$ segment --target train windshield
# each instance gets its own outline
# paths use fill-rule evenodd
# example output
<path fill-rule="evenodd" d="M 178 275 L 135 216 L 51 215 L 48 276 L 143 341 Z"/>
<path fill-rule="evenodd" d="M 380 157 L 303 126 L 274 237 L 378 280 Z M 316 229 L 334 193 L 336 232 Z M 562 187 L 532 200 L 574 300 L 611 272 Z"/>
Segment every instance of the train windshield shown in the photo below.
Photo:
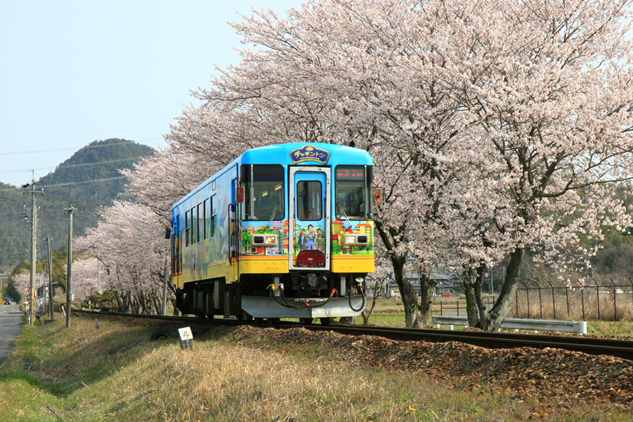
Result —
<path fill-rule="evenodd" d="M 245 189 L 245 198 L 242 218 L 245 220 L 258 220 L 262 221 L 281 220 L 284 218 L 284 174 L 283 167 L 279 165 L 243 165 L 242 168 L 241 182 Z"/>
<path fill-rule="evenodd" d="M 322 219 L 322 206 L 323 202 L 322 195 L 322 185 L 320 181 L 305 180 L 297 182 L 297 211 L 298 219 L 303 221 L 318 220 Z"/>
<path fill-rule="evenodd" d="M 363 166 L 336 166 L 336 213 L 339 220 L 344 218 L 365 220 L 371 218 L 370 212 L 371 212 L 368 192 L 371 185 L 371 167 Z"/>

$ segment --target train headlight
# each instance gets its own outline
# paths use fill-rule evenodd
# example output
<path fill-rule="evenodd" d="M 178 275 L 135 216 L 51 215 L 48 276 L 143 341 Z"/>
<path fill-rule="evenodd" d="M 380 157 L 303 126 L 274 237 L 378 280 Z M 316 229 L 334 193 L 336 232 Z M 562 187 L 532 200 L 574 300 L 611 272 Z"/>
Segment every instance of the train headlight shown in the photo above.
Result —
<path fill-rule="evenodd" d="M 344 244 L 347 245 L 358 245 L 362 246 L 367 245 L 369 241 L 369 237 L 368 235 L 358 234 L 347 234 L 345 235 L 344 236 Z"/>
<path fill-rule="evenodd" d="M 265 235 L 256 235 L 252 236 L 252 242 L 251 242 L 253 246 L 278 246 L 278 238 L 276 234 L 267 234 Z"/>

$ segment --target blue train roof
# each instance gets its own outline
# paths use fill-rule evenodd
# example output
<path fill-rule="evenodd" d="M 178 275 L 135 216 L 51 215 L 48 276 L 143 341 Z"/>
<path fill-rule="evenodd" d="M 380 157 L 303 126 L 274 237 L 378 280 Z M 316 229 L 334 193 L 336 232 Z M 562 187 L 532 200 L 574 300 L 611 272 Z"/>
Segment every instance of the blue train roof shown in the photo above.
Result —
<path fill-rule="evenodd" d="M 265 146 L 252 149 L 247 151 L 239 158 L 240 164 L 276 164 L 291 165 L 295 164 L 308 165 L 336 165 L 340 164 L 359 165 L 372 165 L 373 163 L 371 156 L 368 152 L 360 149 L 335 144 L 313 143 L 288 143 Z M 325 151 L 327 155 L 323 153 L 319 151 Z"/>
<path fill-rule="evenodd" d="M 372 157 L 367 151 L 351 147 L 336 144 L 314 143 L 301 142 L 297 143 L 276 144 L 254 148 L 245 152 L 193 190 L 176 202 L 175 207 L 189 198 L 215 178 L 217 174 L 224 173 L 228 168 L 245 164 L 268 164 L 291 165 L 317 165 L 325 166 L 348 165 L 373 165 Z"/>

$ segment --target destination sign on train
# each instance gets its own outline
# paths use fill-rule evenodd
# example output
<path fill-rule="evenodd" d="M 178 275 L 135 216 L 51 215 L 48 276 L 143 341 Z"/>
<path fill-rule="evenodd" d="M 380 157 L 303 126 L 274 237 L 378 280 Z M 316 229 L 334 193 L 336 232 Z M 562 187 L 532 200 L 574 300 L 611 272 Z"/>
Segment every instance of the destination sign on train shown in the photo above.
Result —
<path fill-rule="evenodd" d="M 337 169 L 336 176 L 338 180 L 342 180 L 363 181 L 364 179 L 364 174 L 363 169 L 356 169 L 345 168 L 341 169 Z"/>

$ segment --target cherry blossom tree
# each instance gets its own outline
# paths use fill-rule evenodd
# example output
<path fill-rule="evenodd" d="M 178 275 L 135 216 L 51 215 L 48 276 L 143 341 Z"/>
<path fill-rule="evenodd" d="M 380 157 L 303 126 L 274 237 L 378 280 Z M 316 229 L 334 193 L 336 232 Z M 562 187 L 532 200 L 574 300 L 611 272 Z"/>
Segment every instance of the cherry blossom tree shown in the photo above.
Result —
<path fill-rule="evenodd" d="M 443 152 L 454 136 L 452 128 L 458 127 L 455 107 L 434 96 L 432 82 L 422 84 L 415 100 L 404 89 L 402 72 L 408 74 L 412 69 L 384 72 L 394 55 L 389 46 L 392 41 L 400 42 L 399 30 L 391 30 L 387 39 L 367 22 L 368 17 L 377 17 L 384 11 L 378 2 L 363 4 L 365 16 L 355 16 L 355 21 L 350 23 L 349 16 L 356 13 L 349 2 L 312 2 L 300 12 L 290 11 L 288 21 L 279 21 L 273 12 L 262 13 L 234 27 L 244 35 L 246 41 L 265 46 L 264 50 L 242 52 L 244 59 L 240 66 L 226 69 L 211 89 L 198 91 L 197 97 L 205 102 L 200 108 L 188 110 L 167 138 L 192 151 L 215 150 L 220 145 L 229 145 L 237 152 L 263 143 L 298 142 L 334 142 L 354 145 L 372 152 L 376 165 L 376 185 L 384 187 L 386 203 L 377 210 L 377 229 L 387 249 L 404 302 L 408 327 L 423 324 L 422 309 L 418 306 L 413 288 L 406 277 L 405 268 L 411 257 L 418 256 L 418 268 L 427 275 L 434 255 L 441 249 L 440 227 L 434 223 L 433 194 L 453 175 L 442 172 Z M 373 40 L 377 47 L 367 54 L 368 46 Z M 424 226 L 434 225 L 436 230 L 417 230 Z M 400 9 L 401 18 L 407 15 L 407 8 Z M 362 59 L 367 59 L 367 67 L 363 69 Z"/>
<path fill-rule="evenodd" d="M 471 325 L 495 330 L 505 317 L 517 286 L 518 271 L 527 250 L 538 251 L 551 268 L 563 272 L 572 261 L 588 265 L 587 257 L 594 253 L 579 242 L 580 235 L 600 238 L 605 227 L 623 228 L 631 224 L 630 216 L 614 195 L 615 182 L 629 182 L 632 176 L 633 78 L 631 64 L 633 50 L 626 38 L 630 16 L 628 1 L 574 1 L 546 2 L 535 0 L 519 2 L 455 3 L 443 10 L 453 23 L 442 35 L 457 37 L 465 48 L 444 47 L 439 53 L 446 59 L 443 69 L 447 92 L 458 104 L 473 128 L 468 133 L 487 157 L 487 163 L 473 179 L 471 186 L 456 192 L 452 202 L 453 218 L 468 224 L 457 225 L 453 244 L 462 261 Z M 499 299 L 489 311 L 480 295 L 484 272 L 503 257 L 508 259 L 508 269 Z"/>
<path fill-rule="evenodd" d="M 115 296 L 122 311 L 128 311 L 148 313 L 158 313 L 161 307 L 165 260 L 169 255 L 169 241 L 164 238 L 164 225 L 157 214 L 146 206 L 128 202 L 115 201 L 112 207 L 102 209 L 100 215 L 101 219 L 97 228 L 89 229 L 86 236 L 76 241 L 76 248 L 97 259 L 103 264 L 105 270 L 103 288 L 111 291 Z"/>
<path fill-rule="evenodd" d="M 124 197 L 147 207 L 156 213 L 165 228 L 171 226 L 171 208 L 174 203 L 222 167 L 222 163 L 214 163 L 205 155 L 195 151 L 179 148 L 175 143 L 149 157 L 144 157 L 131 169 L 123 170 L 122 173 L 130 179 Z"/>
<path fill-rule="evenodd" d="M 581 263 L 594 252 L 579 241 L 581 235 L 599 240 L 604 227 L 622 229 L 632 222 L 611 192 L 615 183 L 631 180 L 632 121 L 631 50 L 625 23 L 630 21 L 628 0 L 515 1 L 437 0 L 311 0 L 282 20 L 273 11 L 258 11 L 233 26 L 254 49 L 241 50 L 242 63 L 221 70 L 210 89 L 200 89 L 195 95 L 203 105 L 186 109 L 166 137 L 171 147 L 164 157 L 142 162 L 130 187 L 145 205 L 164 215 L 171 195 L 194 185 L 244 150 L 261 145 L 296 141 L 349 143 L 371 152 L 375 161 L 375 183 L 384 189 L 385 203 L 375 211 L 376 229 L 387 251 L 404 302 L 407 326 L 425 325 L 430 308 L 431 269 L 443 266 L 458 268 L 466 287 L 470 325 L 495 330 L 507 313 L 517 285 L 518 270 L 528 249 L 537 253 L 553 269 L 563 273 L 571 259 Z M 503 260 L 510 262 L 501 294 L 492 308 L 488 310 L 480 297 L 484 271 Z M 210 168 L 204 176 L 183 168 L 172 180 L 164 173 L 167 188 L 163 193 L 152 179 L 172 156 Z M 426 298 L 419 304 L 405 272 L 412 266 L 420 273 Z"/>
<path fill-rule="evenodd" d="M 417 324 L 410 286 L 402 273 L 409 256 L 417 256 L 423 275 L 434 264 L 459 265 L 466 286 L 471 324 L 495 330 L 508 312 L 525 250 L 541 250 L 544 258 L 554 270 L 565 270 L 565 252 L 579 261 L 593 253 L 578 242 L 580 232 L 598 238 L 604 226 L 622 228 L 631 224 L 623 206 L 612 198 L 613 183 L 631 180 L 631 45 L 626 39 L 630 18 L 628 1 L 487 1 L 361 1 L 310 1 L 299 11 L 290 11 L 284 21 L 270 11 L 259 12 L 235 26 L 247 42 L 266 48 L 244 52 L 241 66 L 228 68 L 212 89 L 198 94 L 209 106 L 241 112 L 258 132 L 280 139 L 305 137 L 354 144 L 372 152 L 377 162 L 377 182 L 387 189 L 386 203 L 377 216 L 377 229 L 391 255 L 395 274 L 404 300 L 408 327 Z M 503 259 L 510 260 L 501 295 L 491 310 L 486 309 L 480 294 L 484 271 Z M 279 122 L 290 122 L 301 131 L 289 131 Z"/>
<path fill-rule="evenodd" d="M 15 287 L 18 292 L 29 301 L 28 294 L 28 290 L 30 287 L 30 271 L 25 270 L 17 274 L 12 275 L 12 279 Z"/>
<path fill-rule="evenodd" d="M 93 293 L 98 292 L 101 288 L 101 281 L 102 277 L 100 269 L 100 262 L 94 257 L 91 258 L 79 259 L 72 263 L 72 292 L 75 300 L 83 301 L 89 297 Z M 106 279 L 104 270 L 104 284 Z"/>

